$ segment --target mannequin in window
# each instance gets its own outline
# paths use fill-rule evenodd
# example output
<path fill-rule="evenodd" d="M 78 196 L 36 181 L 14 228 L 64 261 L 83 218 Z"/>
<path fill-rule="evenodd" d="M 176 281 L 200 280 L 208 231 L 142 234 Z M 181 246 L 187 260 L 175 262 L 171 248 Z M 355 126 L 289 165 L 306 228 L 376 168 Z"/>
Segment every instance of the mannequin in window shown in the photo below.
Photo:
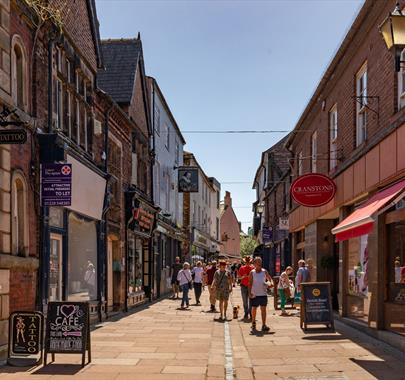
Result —
<path fill-rule="evenodd" d="M 88 261 L 88 264 L 87 269 L 85 273 L 84 280 L 87 285 L 89 292 L 90 299 L 95 299 L 96 297 L 96 272 L 94 266 L 91 261 Z"/>

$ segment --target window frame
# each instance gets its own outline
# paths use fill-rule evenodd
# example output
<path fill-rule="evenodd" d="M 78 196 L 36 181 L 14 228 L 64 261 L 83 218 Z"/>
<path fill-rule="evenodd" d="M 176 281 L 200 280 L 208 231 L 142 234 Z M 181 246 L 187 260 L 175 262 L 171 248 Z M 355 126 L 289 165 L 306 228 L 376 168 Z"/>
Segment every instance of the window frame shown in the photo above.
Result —
<path fill-rule="evenodd" d="M 19 35 L 15 34 L 12 38 L 11 45 L 11 52 L 10 57 L 11 65 L 10 69 L 11 73 L 11 86 L 10 84 L 11 95 L 15 106 L 25 111 L 29 110 L 28 109 L 28 88 L 29 84 L 28 75 L 27 54 L 25 46 L 22 39 Z M 20 51 L 21 55 L 21 93 L 22 91 L 21 100 L 22 104 L 19 103 L 19 86 L 18 79 L 17 56 L 15 50 L 17 47 Z"/>
<path fill-rule="evenodd" d="M 337 167 L 337 148 L 338 126 L 338 116 L 337 103 L 335 103 L 329 111 L 329 169 L 332 170 Z"/>
<path fill-rule="evenodd" d="M 360 69 L 356 74 L 356 148 L 362 144 L 367 140 L 367 103 L 368 83 L 367 62 L 365 62 Z"/>
<path fill-rule="evenodd" d="M 317 161 L 318 151 L 317 153 L 318 147 L 318 137 L 317 130 L 316 130 L 312 133 L 311 138 L 311 171 L 312 173 L 316 173 L 317 171 Z"/>

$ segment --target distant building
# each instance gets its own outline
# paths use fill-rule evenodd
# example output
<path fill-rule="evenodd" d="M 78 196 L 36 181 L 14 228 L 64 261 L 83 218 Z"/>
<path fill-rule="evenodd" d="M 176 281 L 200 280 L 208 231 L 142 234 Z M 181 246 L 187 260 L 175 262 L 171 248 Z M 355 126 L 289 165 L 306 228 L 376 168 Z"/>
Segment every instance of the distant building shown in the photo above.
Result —
<path fill-rule="evenodd" d="M 220 222 L 221 240 L 221 246 L 220 248 L 221 256 L 231 259 L 240 259 L 240 224 L 232 207 L 232 200 L 230 192 L 226 191 L 224 199 L 220 206 L 221 212 Z"/>
<path fill-rule="evenodd" d="M 197 168 L 198 172 L 198 181 L 199 185 L 198 192 L 191 193 L 187 192 L 183 193 L 183 217 L 185 234 L 188 234 L 188 239 L 183 246 L 183 254 L 186 259 L 195 261 L 199 259 L 204 260 L 217 256 L 219 252 L 220 228 L 220 183 L 214 178 L 206 175 L 198 163 L 194 155 L 188 152 L 184 152 L 184 166 Z"/>

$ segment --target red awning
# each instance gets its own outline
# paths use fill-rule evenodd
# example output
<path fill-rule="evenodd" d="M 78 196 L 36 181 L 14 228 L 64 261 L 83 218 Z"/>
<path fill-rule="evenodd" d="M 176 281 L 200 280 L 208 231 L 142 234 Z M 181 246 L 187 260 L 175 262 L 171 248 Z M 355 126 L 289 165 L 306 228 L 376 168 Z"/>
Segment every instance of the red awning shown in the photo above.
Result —
<path fill-rule="evenodd" d="M 373 227 L 374 220 L 372 216 L 378 211 L 395 199 L 405 188 L 405 180 L 403 180 L 377 193 L 345 219 L 332 229 L 332 233 L 336 235 L 336 241 L 342 241 L 370 233 Z"/>

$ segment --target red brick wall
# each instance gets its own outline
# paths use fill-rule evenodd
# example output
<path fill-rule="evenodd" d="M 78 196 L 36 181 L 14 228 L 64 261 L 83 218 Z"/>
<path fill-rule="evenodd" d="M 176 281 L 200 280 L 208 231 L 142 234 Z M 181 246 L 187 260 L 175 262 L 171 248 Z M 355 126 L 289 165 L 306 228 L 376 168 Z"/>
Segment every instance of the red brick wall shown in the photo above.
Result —
<path fill-rule="evenodd" d="M 92 36 L 88 11 L 86 0 L 75 0 L 74 2 L 71 0 L 49 0 L 51 6 L 61 11 L 63 24 L 63 28 L 67 33 L 71 39 L 74 45 L 76 45 L 80 52 L 85 58 L 95 73 L 97 67 L 96 52 Z"/>
<path fill-rule="evenodd" d="M 31 272 L 20 270 L 10 270 L 10 292 L 9 296 L 10 306 L 10 312 L 24 310 L 35 310 L 35 301 L 37 285 L 37 278 L 35 272 Z"/>

